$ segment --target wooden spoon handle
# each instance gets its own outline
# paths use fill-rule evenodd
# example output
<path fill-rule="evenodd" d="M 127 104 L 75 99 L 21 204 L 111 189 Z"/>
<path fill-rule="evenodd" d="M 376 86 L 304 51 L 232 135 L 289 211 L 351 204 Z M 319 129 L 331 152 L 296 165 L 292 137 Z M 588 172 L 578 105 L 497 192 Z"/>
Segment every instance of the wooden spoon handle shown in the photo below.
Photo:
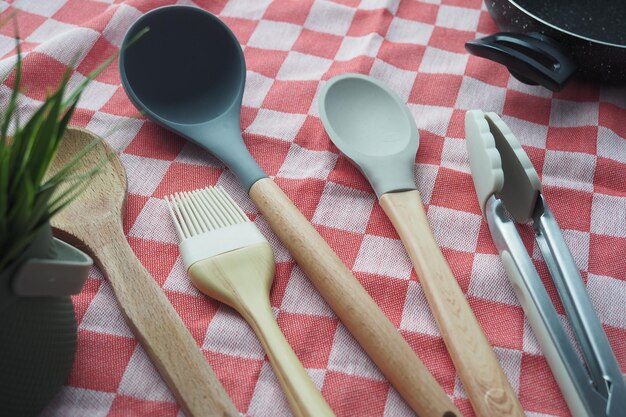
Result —
<path fill-rule="evenodd" d="M 494 416 L 523 416 L 524 412 L 466 299 L 439 248 L 434 238 L 424 211 L 419 192 L 415 190 L 411 191 L 384 194 L 378 201 L 398 232 L 416 271 L 434 317 L 475 412 L 479 417 Z"/>
<path fill-rule="evenodd" d="M 324 240 L 275 183 L 268 177 L 256 182 L 250 189 L 250 196 L 265 217 L 271 227 L 318 290 L 346 327 L 410 406 L 422 417 L 452 417 L 461 415 L 442 389 L 397 330 L 365 290 Z"/>
<path fill-rule="evenodd" d="M 138 260 L 120 230 L 119 235 L 103 245 L 93 248 L 97 259 L 107 261 L 98 263 L 103 272 L 107 276 L 127 322 L 176 398 L 186 415 L 190 417 L 215 416 L 227 416 L 238 417 L 239 414 L 193 338 L 161 289 Z"/>

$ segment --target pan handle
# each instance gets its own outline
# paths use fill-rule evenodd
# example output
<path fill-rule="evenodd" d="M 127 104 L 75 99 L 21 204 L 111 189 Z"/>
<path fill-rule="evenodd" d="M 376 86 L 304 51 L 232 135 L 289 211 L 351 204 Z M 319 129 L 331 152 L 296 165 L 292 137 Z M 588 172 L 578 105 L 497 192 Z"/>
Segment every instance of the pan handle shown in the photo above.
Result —
<path fill-rule="evenodd" d="M 533 85 L 541 85 L 552 91 L 560 91 L 577 69 L 576 64 L 566 55 L 555 41 L 538 33 L 521 34 L 502 32 L 468 42 L 464 45 L 471 54 L 491 60 L 506 66 L 511 74 L 521 82 Z"/>

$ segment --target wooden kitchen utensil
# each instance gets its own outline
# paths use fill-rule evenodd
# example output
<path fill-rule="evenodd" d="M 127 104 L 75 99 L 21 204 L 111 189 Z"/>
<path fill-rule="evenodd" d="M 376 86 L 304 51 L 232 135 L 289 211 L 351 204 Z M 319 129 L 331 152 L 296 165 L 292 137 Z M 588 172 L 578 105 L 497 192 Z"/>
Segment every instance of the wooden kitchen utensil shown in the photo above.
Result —
<path fill-rule="evenodd" d="M 125 237 L 122 222 L 127 191 L 127 182 L 124 169 L 116 155 L 106 142 L 102 141 L 81 159 L 78 173 L 86 171 L 108 159 L 100 172 L 94 177 L 86 191 L 52 219 L 52 226 L 57 236 L 87 252 L 107 278 L 129 325 L 188 417 L 215 416 L 239 417 L 239 414 L 188 330 L 160 288 L 135 256 Z M 69 128 L 65 135 L 50 171 L 55 172 L 85 146 L 99 137 L 80 128 Z"/>

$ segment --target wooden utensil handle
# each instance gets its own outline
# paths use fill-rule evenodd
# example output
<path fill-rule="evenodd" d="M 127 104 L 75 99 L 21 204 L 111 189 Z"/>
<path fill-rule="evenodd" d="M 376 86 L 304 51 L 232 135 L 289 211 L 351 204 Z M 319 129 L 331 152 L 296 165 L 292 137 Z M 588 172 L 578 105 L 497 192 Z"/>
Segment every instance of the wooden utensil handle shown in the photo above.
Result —
<path fill-rule="evenodd" d="M 250 196 L 262 213 L 271 227 L 318 290 L 346 327 L 410 406 L 422 417 L 452 417 L 461 415 L 442 389 L 397 330 L 339 258 L 279 187 L 268 177 L 256 182 L 250 189 Z"/>
<path fill-rule="evenodd" d="M 524 416 L 524 412 L 503 371 L 488 341 L 439 248 L 431 231 L 418 190 L 384 194 L 378 201 L 398 232 L 416 271 L 434 317 L 475 412 L 480 417 Z"/>
<path fill-rule="evenodd" d="M 98 264 L 104 273 L 108 277 L 122 312 L 131 328 L 172 392 L 185 413 L 188 417 L 217 416 L 239 417 L 239 413 L 225 391 L 193 338 L 161 289 L 137 259 L 120 229 L 120 238 L 96 248 L 96 259 L 107 259 L 106 265 Z"/>

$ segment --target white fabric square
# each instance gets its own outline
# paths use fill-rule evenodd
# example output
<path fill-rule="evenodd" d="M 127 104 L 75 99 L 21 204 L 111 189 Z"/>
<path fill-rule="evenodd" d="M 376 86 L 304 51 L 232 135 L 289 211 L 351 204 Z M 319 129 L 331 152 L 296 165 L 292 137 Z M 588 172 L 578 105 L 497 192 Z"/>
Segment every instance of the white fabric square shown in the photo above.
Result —
<path fill-rule="evenodd" d="M 596 164 L 596 156 L 584 153 L 547 150 L 545 156 L 542 181 L 545 185 L 558 186 L 566 188 L 587 191 L 594 191 L 593 180 Z"/>
<path fill-rule="evenodd" d="M 353 269 L 355 271 L 363 272 L 409 280 L 411 275 L 412 265 L 401 240 L 371 235 L 365 235 L 358 253 Z"/>
<path fill-rule="evenodd" d="M 624 314 L 624 307 L 626 304 L 626 281 L 615 279 L 610 277 L 588 274 L 587 289 L 590 299 L 601 322 L 605 324 L 623 329 L 626 329 L 626 314 Z"/>
<path fill-rule="evenodd" d="M 350 375 L 368 378 L 381 381 L 385 380 L 384 376 L 341 322 L 338 322 L 328 363 L 328 369 Z"/>
<path fill-rule="evenodd" d="M 567 229 L 562 231 L 564 240 L 572 255 L 579 270 L 586 271 L 588 270 L 589 251 L 590 233 L 575 230 L 571 230 Z"/>
<path fill-rule="evenodd" d="M 273 79 L 251 71 L 247 71 L 246 84 L 243 96 L 242 105 L 247 107 L 260 108 L 271 87 L 273 84 Z"/>
<path fill-rule="evenodd" d="M 313 285 L 297 264 L 293 269 L 284 294 L 281 306 L 281 310 L 289 313 L 300 314 L 304 314 L 317 316 L 334 317 L 334 313 Z"/>
<path fill-rule="evenodd" d="M 75 67 L 81 62 L 98 39 L 100 35 L 97 31 L 85 28 L 75 28 L 71 30 L 55 36 L 37 46 L 34 50 L 52 57 L 66 65 Z M 104 56 L 103 61 L 107 58 Z"/>
<path fill-rule="evenodd" d="M 290 23 L 265 20 L 261 20 L 256 27 L 247 43 L 247 46 L 263 49 L 274 50 L 281 50 L 286 51 L 290 50 L 298 38 L 302 30 L 301 26 Z"/>
<path fill-rule="evenodd" d="M 427 47 L 424 53 L 419 69 L 420 72 L 425 73 L 432 73 L 437 74 L 441 73 L 448 74 L 454 74 L 463 75 L 469 58 L 469 54 L 464 54 L 447 51 L 432 47 Z"/>
<path fill-rule="evenodd" d="M 401 0 L 361 0 L 361 1 L 358 7 L 362 10 L 376 10 L 385 8 L 395 15 Z"/>
<path fill-rule="evenodd" d="M 371 76 L 383 82 L 397 94 L 405 102 L 407 101 L 411 91 L 411 89 L 416 77 L 416 73 L 398 68 L 383 61 L 378 59 L 375 59 L 370 72 Z"/>
<path fill-rule="evenodd" d="M 256 335 L 252 329 L 238 313 L 234 309 L 222 304 L 209 324 L 202 347 L 203 349 L 232 356 L 252 359 L 263 360 L 265 355 L 262 346 L 258 340 Z"/>
<path fill-rule="evenodd" d="M 402 398 L 394 388 L 391 385 L 388 392 L 384 410 L 383 417 L 414 417 L 415 413 Z"/>
<path fill-rule="evenodd" d="M 113 96 L 119 87 L 120 86 L 103 83 L 92 79 L 82 93 L 78 105 L 79 108 L 83 108 L 91 110 L 98 110 Z M 86 77 L 76 72 L 71 77 L 68 83 L 68 87 L 66 97 L 73 92 Z"/>
<path fill-rule="evenodd" d="M 412 114 L 418 128 L 428 131 L 440 136 L 445 136 L 447 131 L 450 120 L 454 109 L 447 107 L 436 106 L 417 104 L 408 103 L 408 107 Z"/>
<path fill-rule="evenodd" d="M 439 8 L 436 20 L 436 25 L 440 27 L 450 28 L 465 31 L 476 31 L 477 29 L 480 16 L 480 10 L 445 5 L 439 6 Z"/>
<path fill-rule="evenodd" d="M 481 109 L 486 112 L 491 111 L 501 114 L 503 108 L 506 95 L 506 89 L 494 86 L 469 77 L 464 77 L 462 82 L 456 102 L 456 107 L 467 110 L 476 109 Z"/>
<path fill-rule="evenodd" d="M 290 51 L 287 57 L 283 63 L 276 77 L 279 80 L 319 80 L 328 71 L 332 64 L 332 60 L 305 54 L 298 52 Z"/>
<path fill-rule="evenodd" d="M 626 197 L 613 196 L 596 193 L 594 193 L 592 203 L 591 221 L 590 232 L 610 236 L 626 238 Z"/>
<path fill-rule="evenodd" d="M 386 39 L 392 42 L 423 45 L 427 45 L 433 32 L 434 26 L 426 23 L 394 17 L 390 25 L 386 35 Z"/>
<path fill-rule="evenodd" d="M 39 417 L 78 416 L 101 417 L 106 417 L 116 396 L 115 392 L 104 392 L 74 387 L 68 386 L 64 386 L 61 390 L 47 406 L 42 412 Z"/>
<path fill-rule="evenodd" d="M 133 194 L 151 196 L 165 175 L 171 163 L 170 161 L 161 160 L 150 158 L 142 157 L 130 154 L 121 154 L 120 159 L 125 168 L 128 178 L 128 193 Z"/>
<path fill-rule="evenodd" d="M 254 20 L 258 20 L 264 15 L 267 8 L 271 2 L 271 0 L 256 0 L 252 2 L 248 0 L 230 0 L 219 15 L 224 16 L 242 18 Z"/>
<path fill-rule="evenodd" d="M 178 245 L 179 239 L 172 224 L 172 220 L 167 208 L 165 200 L 150 197 L 137 217 L 135 222 L 129 232 L 129 236 L 149 240 L 167 243 Z"/>
<path fill-rule="evenodd" d="M 138 18 L 142 16 L 141 12 L 135 8 L 122 3 L 116 11 L 102 33 L 105 38 L 112 44 L 120 48 L 124 37 L 128 29 Z"/>
<path fill-rule="evenodd" d="M 326 179 L 336 163 L 338 155 L 332 152 L 324 151 L 308 150 L 293 143 L 277 175 L 279 177 L 300 179 L 311 178 Z"/>
<path fill-rule="evenodd" d="M 100 136 L 118 152 L 123 151 L 136 136 L 145 121 L 140 119 L 123 117 L 100 112 L 96 112 L 91 118 L 86 127 L 86 129 Z"/>
<path fill-rule="evenodd" d="M 475 252 L 478 234 L 482 220 L 481 216 L 476 214 L 450 209 L 449 208 L 429 205 L 427 216 L 432 230 L 438 245 L 460 251 Z"/>
<path fill-rule="evenodd" d="M 551 91 L 542 86 L 536 85 L 529 85 L 521 82 L 514 77 L 510 76 L 507 83 L 507 88 L 513 90 L 521 92 L 530 95 L 547 98 L 551 98 L 553 94 Z"/>
<path fill-rule="evenodd" d="M 150 359 L 140 344 L 138 344 L 127 366 L 117 391 L 120 394 L 151 401 L 162 401 L 176 403 L 175 399 Z"/>
<path fill-rule="evenodd" d="M 418 282 L 410 281 L 408 287 L 400 325 L 400 329 L 417 333 L 421 333 L 436 336 L 440 335 L 439 329 L 433 316 L 422 288 Z"/>
<path fill-rule="evenodd" d="M 545 149 L 546 145 L 548 130 L 548 126 L 527 121 L 510 116 L 503 115 L 501 118 L 507 125 L 521 144 L 538 148 Z"/>
<path fill-rule="evenodd" d="M 304 24 L 305 28 L 315 31 L 337 35 L 341 36 L 346 34 L 351 26 L 353 17 L 357 9 L 324 0 L 314 1 Z"/>
<path fill-rule="evenodd" d="M 471 274 L 470 282 L 467 294 L 480 298 L 516 306 L 520 305 L 514 292 L 511 284 L 506 274 L 499 255 L 475 253 Z"/>
<path fill-rule="evenodd" d="M 290 113 L 285 113 L 261 108 L 256 117 L 246 130 L 247 133 L 256 134 L 275 138 L 290 142 L 292 142 L 306 119 L 306 115 Z"/>
<path fill-rule="evenodd" d="M 15 48 L 15 39 L 12 37 L 7 36 L 3 35 L 0 34 L 0 57 L 1 57 L 14 50 Z M 0 76 L 4 75 L 4 72 L 0 72 Z M 4 77 L 1 78 L 4 79 Z"/>
<path fill-rule="evenodd" d="M 291 413 L 287 399 L 279 384 L 278 380 L 269 362 L 265 361 L 262 366 L 246 415 L 251 417 L 274 416 L 290 415 Z"/>
<path fill-rule="evenodd" d="M 430 204 L 431 199 L 439 169 L 439 165 L 423 164 L 415 164 L 414 169 L 414 173 L 417 190 L 419 190 L 423 204 Z"/>
<path fill-rule="evenodd" d="M 553 99 L 552 102 L 550 118 L 550 125 L 556 127 L 598 126 L 599 102 L 577 102 L 557 99 Z"/>
<path fill-rule="evenodd" d="M 182 149 L 176 157 L 175 160 L 176 162 L 194 165 L 214 167 L 220 169 L 225 169 L 226 167 L 220 160 L 201 147 L 189 141 L 185 141 Z"/>
<path fill-rule="evenodd" d="M 360 233 L 364 233 L 375 201 L 375 195 L 344 186 L 331 182 L 327 182 L 315 212 L 312 219 L 312 223 L 349 231 Z"/>
<path fill-rule="evenodd" d="M 35 29 L 29 36 L 24 39 L 28 42 L 41 43 L 51 41 L 57 36 L 64 34 L 80 28 L 75 25 L 62 22 L 52 19 L 48 19 Z M 72 40 L 76 42 L 77 38 Z"/>
<path fill-rule="evenodd" d="M 602 157 L 626 164 L 626 141 L 618 135 L 611 129 L 600 126 L 598 128 L 597 155 Z"/>
<path fill-rule="evenodd" d="M 94 332 L 127 337 L 132 338 L 134 337 L 123 316 L 119 309 L 117 301 L 110 285 L 107 281 L 102 281 L 96 294 L 87 309 L 79 326 L 80 329 L 94 331 Z"/>
<path fill-rule="evenodd" d="M 17 9 L 24 10 L 24 11 L 42 16 L 49 17 L 53 16 L 54 14 L 64 6 L 67 0 L 47 0 L 43 1 L 21 0 L 17 0 L 11 5 Z"/>
<path fill-rule="evenodd" d="M 454 170 L 467 173 L 470 173 L 469 161 L 467 153 L 467 149 L 465 139 L 448 138 L 446 137 L 444 141 L 441 158 L 441 166 Z"/>
<path fill-rule="evenodd" d="M 347 61 L 360 56 L 376 57 L 384 39 L 377 33 L 371 33 L 367 35 L 358 37 L 346 36 L 342 39 L 340 47 L 335 56 L 335 60 L 340 61 Z"/>

